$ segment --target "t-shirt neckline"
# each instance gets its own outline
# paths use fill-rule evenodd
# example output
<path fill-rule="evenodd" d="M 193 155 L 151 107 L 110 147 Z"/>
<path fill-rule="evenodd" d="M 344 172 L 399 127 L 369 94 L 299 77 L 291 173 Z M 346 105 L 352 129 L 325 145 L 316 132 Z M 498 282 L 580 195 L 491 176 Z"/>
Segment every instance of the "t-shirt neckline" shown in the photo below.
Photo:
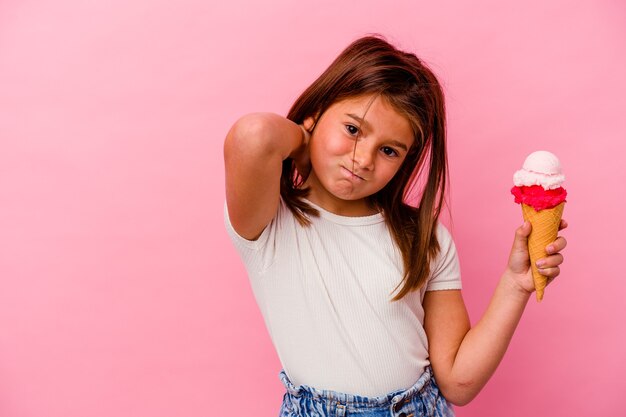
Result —
<path fill-rule="evenodd" d="M 360 226 L 365 225 L 376 224 L 384 221 L 384 216 L 380 213 L 376 213 L 371 215 L 361 216 L 344 216 L 333 213 L 319 206 L 307 199 L 302 199 L 307 203 L 319 211 L 320 217 L 333 222 L 344 225 L 353 226 Z"/>

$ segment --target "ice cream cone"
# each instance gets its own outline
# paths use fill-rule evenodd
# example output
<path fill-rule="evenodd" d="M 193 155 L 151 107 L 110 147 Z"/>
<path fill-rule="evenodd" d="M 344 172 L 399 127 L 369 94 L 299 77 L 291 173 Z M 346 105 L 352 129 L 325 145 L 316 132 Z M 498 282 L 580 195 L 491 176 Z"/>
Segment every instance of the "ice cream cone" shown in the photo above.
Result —
<path fill-rule="evenodd" d="M 536 265 L 536 261 L 548 255 L 545 250 L 546 246 L 553 242 L 557 236 L 565 202 L 563 202 L 553 208 L 536 211 L 531 205 L 522 204 L 522 208 L 524 220 L 529 221 L 532 226 L 532 230 L 528 240 L 528 246 L 531 263 L 532 274 L 536 291 L 536 295 L 537 301 L 541 301 L 543 297 L 545 288 L 547 284 L 547 277 L 540 274 Z"/>

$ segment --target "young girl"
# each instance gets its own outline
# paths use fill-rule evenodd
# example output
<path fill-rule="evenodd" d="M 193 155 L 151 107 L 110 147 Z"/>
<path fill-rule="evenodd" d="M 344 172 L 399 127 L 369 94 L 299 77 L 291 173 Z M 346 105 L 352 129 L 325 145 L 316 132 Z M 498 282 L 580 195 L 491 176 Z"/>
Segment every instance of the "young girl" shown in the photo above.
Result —
<path fill-rule="evenodd" d="M 517 229 L 508 263 L 485 314 L 472 329 L 462 297 L 458 258 L 449 232 L 437 221 L 444 201 L 447 168 L 446 161 L 444 100 L 441 87 L 433 73 L 413 54 L 400 51 L 379 37 L 366 37 L 353 42 L 297 100 L 286 117 L 265 113 L 246 115 L 236 122 L 225 139 L 226 197 L 225 218 L 227 229 L 248 271 L 252 287 L 284 370 L 280 374 L 286 389 L 280 416 L 452 416 L 452 404 L 465 405 L 481 390 L 500 362 L 534 287 L 526 244 L 531 225 L 527 223 Z M 566 240 L 560 236 L 546 249 L 550 255 L 540 261 L 542 272 L 552 280 L 558 275 Z M 416 207 L 406 203 L 414 183 L 423 183 Z"/>

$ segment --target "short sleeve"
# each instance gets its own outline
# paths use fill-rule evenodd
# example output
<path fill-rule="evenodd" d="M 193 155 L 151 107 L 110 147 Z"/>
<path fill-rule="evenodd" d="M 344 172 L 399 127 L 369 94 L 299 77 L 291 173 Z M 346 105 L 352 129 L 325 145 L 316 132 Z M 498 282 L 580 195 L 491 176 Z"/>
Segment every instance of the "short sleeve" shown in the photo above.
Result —
<path fill-rule="evenodd" d="M 239 235 L 232 225 L 228 211 L 227 203 L 224 204 L 224 222 L 228 234 L 249 273 L 253 271 L 259 273 L 264 271 L 275 260 L 276 244 L 275 246 L 277 223 L 278 219 L 282 210 L 282 199 L 279 207 L 277 216 L 268 224 L 259 237 L 255 240 L 249 240 Z"/>
<path fill-rule="evenodd" d="M 443 290 L 454 290 L 462 288 L 459 260 L 454 242 L 448 230 L 442 225 L 438 223 L 437 230 L 437 237 L 440 247 L 439 254 L 432 264 L 431 275 L 426 287 L 426 291 Z"/>
<path fill-rule="evenodd" d="M 233 243 L 238 250 L 253 250 L 261 248 L 264 246 L 268 238 L 270 228 L 266 227 L 261 234 L 256 240 L 250 240 L 245 238 L 238 234 L 232 225 L 230 219 L 227 204 L 225 201 L 224 206 L 224 221 L 227 232 Z"/>

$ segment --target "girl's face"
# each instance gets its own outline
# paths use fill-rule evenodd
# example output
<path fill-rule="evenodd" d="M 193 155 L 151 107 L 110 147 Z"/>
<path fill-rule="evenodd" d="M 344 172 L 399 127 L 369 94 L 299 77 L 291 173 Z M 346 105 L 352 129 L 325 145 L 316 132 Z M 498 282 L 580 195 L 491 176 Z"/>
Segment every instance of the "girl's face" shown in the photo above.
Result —
<path fill-rule="evenodd" d="M 408 119 L 399 113 L 382 96 L 366 95 L 340 101 L 330 106 L 317 121 L 310 140 L 311 172 L 306 182 L 311 190 L 308 198 L 314 203 L 333 213 L 348 216 L 361 216 L 375 213 L 374 209 L 368 206 L 366 198 L 382 189 L 392 178 L 400 167 L 414 141 L 414 134 Z"/>

